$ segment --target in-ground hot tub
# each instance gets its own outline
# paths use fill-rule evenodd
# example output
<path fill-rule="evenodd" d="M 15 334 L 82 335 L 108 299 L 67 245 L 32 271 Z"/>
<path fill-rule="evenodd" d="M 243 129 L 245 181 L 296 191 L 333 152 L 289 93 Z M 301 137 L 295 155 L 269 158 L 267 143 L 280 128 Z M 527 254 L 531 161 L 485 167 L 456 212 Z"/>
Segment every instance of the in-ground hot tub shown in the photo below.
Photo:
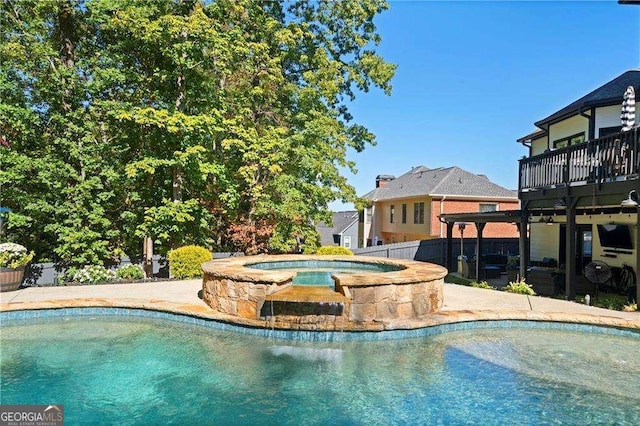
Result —
<path fill-rule="evenodd" d="M 444 278 L 447 273 L 446 268 L 430 263 L 393 259 L 357 256 L 278 255 L 274 256 L 250 256 L 214 260 L 203 264 L 203 299 L 226 321 L 247 325 L 288 329 L 321 330 L 379 330 L 423 327 L 430 324 L 429 316 L 442 308 Z M 313 272 L 311 279 L 303 272 Z"/>

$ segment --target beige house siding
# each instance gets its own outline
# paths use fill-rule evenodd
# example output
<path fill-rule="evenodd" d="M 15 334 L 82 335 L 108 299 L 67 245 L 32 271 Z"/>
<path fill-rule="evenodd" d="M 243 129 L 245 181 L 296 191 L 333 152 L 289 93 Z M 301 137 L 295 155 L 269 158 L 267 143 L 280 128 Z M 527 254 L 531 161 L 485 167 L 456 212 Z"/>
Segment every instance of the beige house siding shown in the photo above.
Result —
<path fill-rule="evenodd" d="M 530 224 L 530 259 L 534 261 L 539 261 L 546 257 L 558 259 L 559 245 L 559 224 L 550 225 L 534 222 Z"/>
<path fill-rule="evenodd" d="M 532 141 L 531 155 L 533 156 L 542 154 L 543 153 L 548 149 L 549 145 L 548 140 L 549 140 L 547 136 Z"/>
<path fill-rule="evenodd" d="M 515 210 L 519 208 L 519 203 L 517 199 L 512 200 L 472 199 L 447 198 L 415 197 L 389 201 L 375 202 L 375 224 L 369 237 L 373 245 L 376 234 L 380 243 L 385 244 L 397 242 L 446 238 L 446 226 L 439 222 L 438 216 L 443 213 L 459 213 L 480 212 L 480 204 L 497 204 L 497 211 L 508 210 Z M 485 228 L 483 234 L 486 238 L 497 237 L 518 238 L 518 228 L 508 223 L 489 223 Z M 424 202 L 424 224 L 414 224 L 414 203 Z M 470 223 L 464 234 L 467 238 L 477 237 L 477 229 Z M 402 223 L 402 204 L 407 204 L 407 212 L 406 223 Z M 392 204 L 395 210 L 393 223 L 389 222 Z M 459 232 L 456 228 L 455 233 Z"/>
<path fill-rule="evenodd" d="M 555 124 L 550 125 L 549 130 L 549 145 L 552 150 L 554 147 L 554 141 L 568 137 L 576 134 L 582 132 L 585 134 L 585 141 L 588 137 L 588 118 L 577 115 Z"/>
<path fill-rule="evenodd" d="M 635 235 L 636 218 L 632 215 L 626 214 L 609 214 L 605 215 L 578 215 L 576 218 L 576 225 L 587 225 L 591 224 L 592 238 L 592 259 L 604 261 L 611 266 L 621 267 L 623 263 L 633 265 L 635 262 L 635 253 L 632 254 L 617 252 L 614 258 L 604 256 L 605 252 L 600 243 L 597 228 L 597 224 L 624 224 L 629 225 L 631 232 L 631 238 L 634 248 L 638 248 L 638 242 Z M 554 218 L 554 225 L 549 225 L 534 222 L 530 224 L 530 258 L 535 261 L 541 260 L 545 257 L 558 259 L 559 255 L 560 224 L 564 223 L 564 217 L 560 216 Z"/>
<path fill-rule="evenodd" d="M 559 139 L 565 138 L 583 132 L 585 133 L 585 140 L 589 139 L 588 136 L 589 127 L 587 118 L 579 115 L 575 115 L 563 121 L 550 125 L 549 130 L 549 135 L 532 141 L 531 155 L 534 156 L 544 153 L 546 149 L 553 149 L 553 142 Z M 600 137 L 600 129 L 604 128 L 620 126 L 620 115 L 621 105 L 614 105 L 605 107 L 596 108 L 595 113 L 595 138 Z M 640 123 L 640 114 L 636 114 L 636 123 Z M 640 110 L 640 102 L 636 102 L 636 111 Z"/>
<path fill-rule="evenodd" d="M 413 198 L 399 199 L 391 201 L 376 202 L 376 228 L 378 231 L 378 239 L 383 241 L 384 244 L 389 243 L 427 239 L 432 238 L 430 229 L 431 217 L 431 200 L 427 197 L 417 197 Z M 424 224 L 414 224 L 414 204 L 424 202 Z M 406 223 L 402 223 L 402 207 L 403 203 L 407 205 Z M 390 222 L 391 206 L 393 205 L 395 210 L 393 223 Z"/>
<path fill-rule="evenodd" d="M 599 108 L 596 110 L 595 125 L 595 136 L 596 138 L 600 137 L 600 129 L 603 128 L 610 127 L 621 126 L 620 116 L 621 108 L 618 104 L 613 106 Z"/>

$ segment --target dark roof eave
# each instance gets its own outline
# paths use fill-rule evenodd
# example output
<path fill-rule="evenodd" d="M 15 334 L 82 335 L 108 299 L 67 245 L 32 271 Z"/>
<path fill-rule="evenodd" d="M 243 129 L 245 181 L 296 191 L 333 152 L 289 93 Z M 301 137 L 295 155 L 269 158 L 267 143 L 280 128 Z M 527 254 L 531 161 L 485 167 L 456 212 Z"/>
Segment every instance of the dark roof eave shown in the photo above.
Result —
<path fill-rule="evenodd" d="M 545 130 L 536 130 L 525 136 L 517 140 L 518 143 L 522 143 L 539 139 L 548 136 L 548 132 Z"/>
<path fill-rule="evenodd" d="M 543 126 L 547 126 L 566 119 L 572 116 L 577 115 L 586 110 L 592 108 L 604 107 L 621 104 L 622 100 L 615 98 L 611 98 L 603 100 L 586 102 L 578 106 L 572 108 L 566 111 L 561 110 L 533 124 L 543 130 L 547 130 Z"/>
<path fill-rule="evenodd" d="M 439 215 L 440 220 L 444 222 L 462 222 L 485 223 L 491 222 L 500 223 L 520 223 L 522 218 L 522 210 L 505 210 L 503 211 L 481 213 L 477 212 L 463 213 L 451 213 Z"/>

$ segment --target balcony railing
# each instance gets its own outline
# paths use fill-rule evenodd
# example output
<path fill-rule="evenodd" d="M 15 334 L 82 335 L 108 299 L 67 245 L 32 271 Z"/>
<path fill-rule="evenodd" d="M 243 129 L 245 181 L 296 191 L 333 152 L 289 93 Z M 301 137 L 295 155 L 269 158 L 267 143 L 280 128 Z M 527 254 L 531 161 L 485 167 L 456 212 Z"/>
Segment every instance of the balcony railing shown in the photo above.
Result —
<path fill-rule="evenodd" d="M 638 176 L 640 172 L 640 129 L 637 127 L 629 131 L 618 133 L 520 160 L 519 173 L 519 191 L 523 191 L 565 185 L 574 185 L 614 181 Z"/>

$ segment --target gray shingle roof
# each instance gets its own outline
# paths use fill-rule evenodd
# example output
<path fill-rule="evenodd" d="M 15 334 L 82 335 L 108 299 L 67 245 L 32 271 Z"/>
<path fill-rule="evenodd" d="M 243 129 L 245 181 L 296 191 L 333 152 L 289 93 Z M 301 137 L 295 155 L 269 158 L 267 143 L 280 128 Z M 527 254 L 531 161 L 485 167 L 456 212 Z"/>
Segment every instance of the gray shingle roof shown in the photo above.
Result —
<path fill-rule="evenodd" d="M 510 190 L 493 183 L 486 176 L 474 174 L 457 167 L 430 169 L 424 166 L 419 166 L 393 180 L 382 187 L 377 188 L 365 195 L 364 198 L 376 201 L 422 196 L 452 196 L 475 197 L 484 199 L 495 198 L 512 198 L 517 201 L 517 191 Z"/>
<path fill-rule="evenodd" d="M 549 116 L 535 123 L 538 128 L 548 123 L 579 113 L 581 108 L 586 108 L 622 104 L 623 96 L 625 91 L 628 86 L 633 86 L 637 94 L 640 90 L 640 70 L 636 69 L 627 71 L 619 76 Z"/>
<path fill-rule="evenodd" d="M 319 233 L 321 238 L 321 245 L 335 245 L 333 235 L 339 234 L 343 232 L 348 228 L 358 221 L 358 211 L 343 211 L 341 212 L 334 212 L 332 218 L 333 222 L 333 226 L 329 226 L 324 223 L 320 222 L 316 225 L 316 229 Z"/>

